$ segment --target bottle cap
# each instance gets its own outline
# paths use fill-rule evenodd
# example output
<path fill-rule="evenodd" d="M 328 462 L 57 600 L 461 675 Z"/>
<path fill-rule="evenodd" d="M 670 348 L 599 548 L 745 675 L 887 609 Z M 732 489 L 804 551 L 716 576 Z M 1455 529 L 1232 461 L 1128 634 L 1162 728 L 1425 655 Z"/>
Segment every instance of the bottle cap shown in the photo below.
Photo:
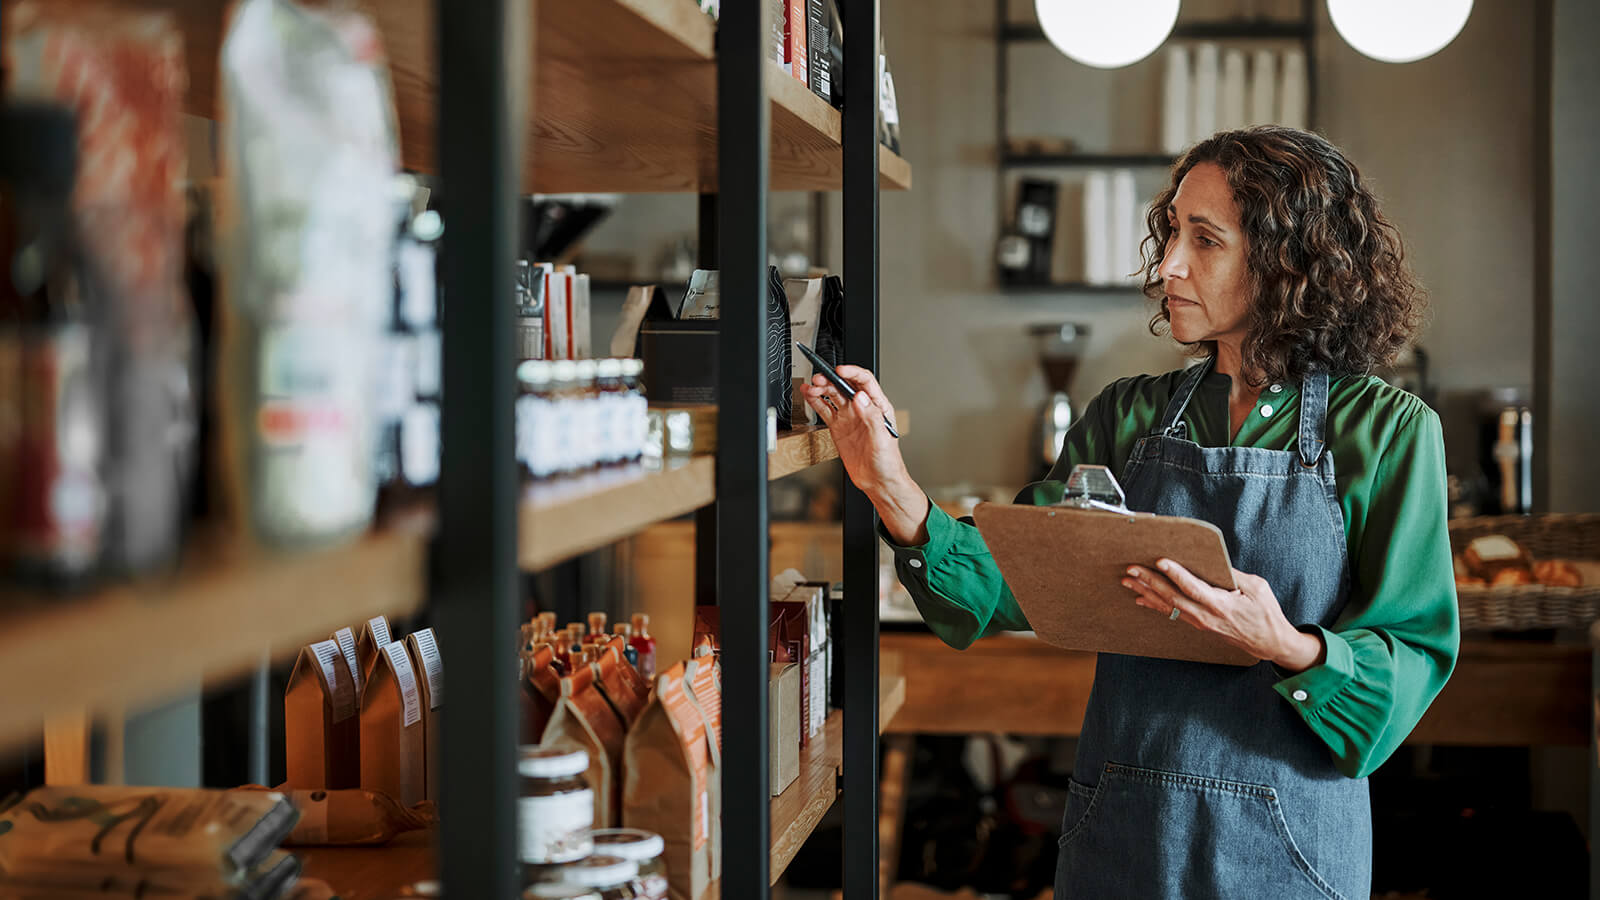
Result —
<path fill-rule="evenodd" d="M 589 768 L 589 756 L 586 750 L 560 747 L 526 746 L 521 749 L 518 764 L 519 773 L 523 776 L 537 778 L 558 778 L 583 774 Z"/>

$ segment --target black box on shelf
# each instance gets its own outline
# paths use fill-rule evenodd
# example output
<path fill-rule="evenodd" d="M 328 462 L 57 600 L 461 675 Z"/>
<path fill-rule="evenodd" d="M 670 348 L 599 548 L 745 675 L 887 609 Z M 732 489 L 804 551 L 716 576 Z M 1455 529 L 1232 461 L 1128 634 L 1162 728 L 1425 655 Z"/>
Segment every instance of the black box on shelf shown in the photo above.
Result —
<path fill-rule="evenodd" d="M 831 103 L 831 83 L 830 16 L 826 0 L 806 0 L 807 18 L 808 74 L 809 85 L 813 92 Z"/>

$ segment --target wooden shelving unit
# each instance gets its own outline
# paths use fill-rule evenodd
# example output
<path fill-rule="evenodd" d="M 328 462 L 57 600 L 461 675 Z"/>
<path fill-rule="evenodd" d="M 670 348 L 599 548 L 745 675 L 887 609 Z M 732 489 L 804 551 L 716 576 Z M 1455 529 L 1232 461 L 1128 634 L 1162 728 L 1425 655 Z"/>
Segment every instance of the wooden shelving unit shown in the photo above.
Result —
<path fill-rule="evenodd" d="M 526 138 L 537 152 L 526 155 L 522 168 L 523 189 L 530 192 L 714 192 L 717 180 L 715 23 L 687 0 L 564 0 L 540 3 L 533 31 L 533 117 Z M 358 5 L 378 23 L 389 59 L 404 162 L 408 169 L 431 174 L 437 171 L 437 82 L 435 10 L 433 0 L 359 0 Z M 842 177 L 841 113 L 769 60 L 765 77 L 771 101 L 771 187 L 775 190 L 839 190 Z M 216 73 L 228 5 L 207 0 L 142 0 L 139 5 L 168 9 L 182 22 L 191 83 L 185 111 L 207 118 L 218 118 L 220 98 Z M 882 188 L 909 189 L 912 168 L 884 147 L 879 151 Z M 52 0 L 56 3 L 90 4 L 91 0 Z"/>
<path fill-rule="evenodd" d="M 652 470 L 637 466 L 534 485 L 526 489 L 519 512 L 519 565 L 532 572 L 622 539 L 658 522 L 670 519 L 707 505 L 715 499 L 715 456 L 700 455 L 664 468 Z M 804 426 L 779 434 L 776 451 L 769 456 L 769 478 L 775 480 L 838 457 L 830 432 L 823 426 Z M 895 418 L 902 431 L 909 425 L 907 413 L 898 410 Z"/>
<path fill-rule="evenodd" d="M 346 900 L 385 900 L 402 895 L 402 889 L 416 882 L 435 878 L 435 852 L 429 836 L 420 832 L 403 835 L 387 846 L 374 848 L 305 848 L 297 851 L 304 861 L 306 876 L 326 881 Z M 794 783 L 771 802 L 771 877 L 774 885 L 839 795 L 838 784 L 842 759 L 842 712 L 834 709 L 818 739 L 801 751 L 800 774 Z M 880 678 L 880 730 L 885 729 L 906 701 L 906 678 L 895 675 Z"/>
<path fill-rule="evenodd" d="M 420 609 L 424 596 L 428 518 L 419 516 L 341 547 L 305 553 L 266 555 L 199 549 L 175 576 L 111 587 L 85 596 L 52 597 L 11 593 L 0 599 L 0 683 L 13 686 L 0 706 L 0 746 L 34 737 L 45 717 L 72 709 L 105 709 L 160 697 L 210 678 L 224 678 L 249 672 L 267 655 L 281 656 L 347 625 L 354 626 L 375 615 L 406 616 Z"/>

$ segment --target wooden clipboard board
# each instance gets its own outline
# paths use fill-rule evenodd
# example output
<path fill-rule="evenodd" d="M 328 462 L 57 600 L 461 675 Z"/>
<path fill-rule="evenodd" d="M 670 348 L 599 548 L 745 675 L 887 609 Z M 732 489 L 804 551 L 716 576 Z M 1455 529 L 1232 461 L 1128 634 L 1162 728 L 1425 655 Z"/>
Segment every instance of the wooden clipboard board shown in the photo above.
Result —
<path fill-rule="evenodd" d="M 1076 508 L 981 503 L 974 509 L 974 520 L 1002 574 L 1038 637 L 1061 648 L 1244 666 L 1259 660 L 1220 639 L 1137 605 L 1131 592 L 1120 584 L 1130 564 L 1152 567 L 1159 558 L 1172 558 L 1209 583 L 1232 589 L 1235 584 L 1223 534 L 1214 525 L 1197 519 Z"/>

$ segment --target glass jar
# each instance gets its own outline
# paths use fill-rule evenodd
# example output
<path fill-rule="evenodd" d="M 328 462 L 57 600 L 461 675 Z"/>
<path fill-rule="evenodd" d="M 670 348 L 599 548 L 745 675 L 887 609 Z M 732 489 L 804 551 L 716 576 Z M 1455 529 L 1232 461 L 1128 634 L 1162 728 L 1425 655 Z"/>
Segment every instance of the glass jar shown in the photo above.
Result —
<path fill-rule="evenodd" d="M 643 454 L 646 443 L 648 403 L 642 380 L 644 362 L 636 357 L 622 360 L 621 384 L 625 394 L 626 411 L 621 417 L 625 424 L 621 441 L 621 453 L 623 462 L 638 461 Z"/>
<path fill-rule="evenodd" d="M 604 900 L 601 894 L 592 888 L 558 882 L 548 882 L 530 886 L 523 891 L 523 900 Z"/>
<path fill-rule="evenodd" d="M 666 900 L 668 893 L 667 871 L 661 857 L 664 850 L 664 841 L 660 835 L 645 830 L 628 828 L 611 828 L 592 831 L 592 838 L 595 855 L 612 856 L 637 863 L 638 871 L 634 883 L 635 895 L 643 900 Z"/>
<path fill-rule="evenodd" d="M 552 896 L 542 891 L 550 890 L 547 886 L 574 887 L 591 890 L 599 900 L 638 900 L 642 896 L 635 891 L 634 884 L 639 872 L 638 862 L 613 856 L 596 855 L 571 864 L 552 868 L 541 874 L 524 892 L 524 898 L 543 898 Z M 569 895 L 557 893 L 553 895 L 564 898 Z"/>
<path fill-rule="evenodd" d="M 519 364 L 516 371 L 519 393 L 516 401 L 515 424 L 515 448 L 518 462 L 529 476 L 536 480 L 548 479 L 555 474 L 556 441 L 554 399 L 552 395 L 552 375 L 550 363 L 540 360 L 528 360 Z"/>
<path fill-rule="evenodd" d="M 598 440 L 601 465 L 614 465 L 627 461 L 625 442 L 627 437 L 627 426 L 631 411 L 627 391 L 623 383 L 624 360 L 609 358 L 596 361 L 596 394 L 597 417 L 600 427 Z"/>
<path fill-rule="evenodd" d="M 585 392 L 577 377 L 577 363 L 570 360 L 559 360 L 551 363 L 552 432 L 551 439 L 554 452 L 554 470 L 556 474 L 570 474 L 580 470 L 580 441 L 576 431 L 579 425 L 580 413 Z"/>
<path fill-rule="evenodd" d="M 585 777 L 589 764 L 586 750 L 555 747 L 529 746 L 522 748 L 519 760 L 520 792 L 518 807 L 520 859 L 524 865 L 537 866 L 567 863 L 583 859 L 592 852 L 593 792 Z"/>
<path fill-rule="evenodd" d="M 598 385 L 598 364 L 592 358 L 573 362 L 578 405 L 575 407 L 573 433 L 576 458 L 575 471 L 587 471 L 597 468 L 603 460 L 604 451 L 603 442 L 605 429 L 601 414 L 604 408 L 600 401 Z"/>

